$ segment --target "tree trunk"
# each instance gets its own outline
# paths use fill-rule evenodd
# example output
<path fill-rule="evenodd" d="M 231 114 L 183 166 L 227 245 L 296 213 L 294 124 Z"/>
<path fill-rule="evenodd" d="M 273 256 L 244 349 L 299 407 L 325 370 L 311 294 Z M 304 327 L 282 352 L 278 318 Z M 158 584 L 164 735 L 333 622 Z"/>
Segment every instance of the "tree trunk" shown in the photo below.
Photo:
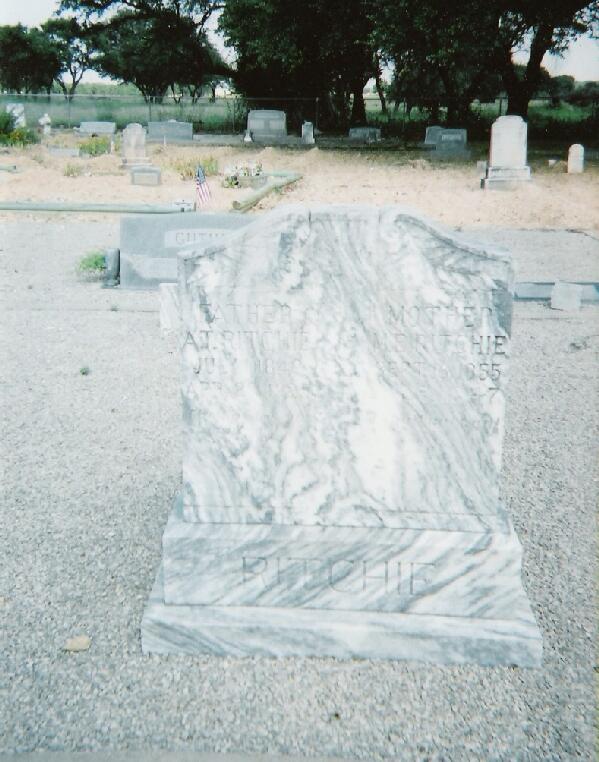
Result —
<path fill-rule="evenodd" d="M 381 110 L 383 115 L 387 115 L 387 104 L 383 85 L 381 75 L 381 66 L 379 57 L 375 53 L 375 82 L 377 93 L 381 103 Z"/>
<path fill-rule="evenodd" d="M 353 126 L 362 126 L 366 125 L 366 116 L 365 103 L 363 95 L 364 82 L 361 80 L 358 82 L 354 83 L 352 90 L 353 98 L 352 109 L 350 119 L 350 124 Z"/>
<path fill-rule="evenodd" d="M 542 61 L 543 57 L 551 45 L 554 30 L 552 25 L 540 24 L 535 30 L 532 36 L 530 54 L 523 79 L 521 81 L 516 75 L 511 56 L 511 50 L 505 50 L 504 66 L 502 72 L 502 77 L 508 96 L 507 114 L 527 117 L 529 102 L 539 85 Z"/>

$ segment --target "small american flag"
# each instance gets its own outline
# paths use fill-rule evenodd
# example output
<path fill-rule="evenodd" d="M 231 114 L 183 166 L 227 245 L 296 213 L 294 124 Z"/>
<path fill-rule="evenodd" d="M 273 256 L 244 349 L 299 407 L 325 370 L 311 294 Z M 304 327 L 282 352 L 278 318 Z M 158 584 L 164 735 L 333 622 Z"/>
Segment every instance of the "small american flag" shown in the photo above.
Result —
<path fill-rule="evenodd" d="M 197 201 L 197 206 L 201 206 L 210 201 L 211 195 L 205 174 L 201 165 L 198 165 L 195 176 L 195 181 Z"/>

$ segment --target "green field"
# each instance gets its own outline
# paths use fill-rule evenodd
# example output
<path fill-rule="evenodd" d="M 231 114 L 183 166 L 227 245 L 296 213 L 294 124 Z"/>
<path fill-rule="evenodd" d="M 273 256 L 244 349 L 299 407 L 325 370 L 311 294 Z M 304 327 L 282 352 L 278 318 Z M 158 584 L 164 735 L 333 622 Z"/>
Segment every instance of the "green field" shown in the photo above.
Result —
<path fill-rule="evenodd" d="M 162 103 L 148 103 L 138 94 L 121 89 L 116 93 L 107 89 L 96 93 L 82 92 L 69 101 L 61 94 L 43 95 L 0 95 L 0 106 L 10 102 L 24 103 L 28 126 L 35 127 L 42 114 L 49 113 L 54 127 L 76 127 L 83 121 L 114 121 L 120 130 L 133 121 L 145 124 L 149 121 L 175 120 L 193 122 L 195 131 L 207 132 L 240 133 L 245 126 L 248 109 L 252 107 L 267 107 L 264 101 L 254 104 L 241 96 L 222 97 L 212 101 L 206 97 L 193 102 L 188 97 L 177 102 L 166 96 Z M 547 101 L 532 101 L 529 110 L 529 137 L 536 140 L 563 140 L 597 146 L 599 131 L 599 115 L 596 108 L 575 106 L 565 103 L 553 108 Z M 369 123 L 382 127 L 383 136 L 411 140 L 418 139 L 431 121 L 429 114 L 414 108 L 408 116 L 402 104 L 396 111 L 391 103 L 387 115 L 382 114 L 380 102 L 376 96 L 370 96 L 365 99 Z M 501 113 L 505 113 L 506 99 L 498 100 L 492 103 L 473 105 L 467 126 L 470 138 L 487 139 L 492 121 Z M 300 123 L 302 117 L 318 122 L 316 99 L 278 100 L 272 107 L 285 109 L 291 124 Z"/>

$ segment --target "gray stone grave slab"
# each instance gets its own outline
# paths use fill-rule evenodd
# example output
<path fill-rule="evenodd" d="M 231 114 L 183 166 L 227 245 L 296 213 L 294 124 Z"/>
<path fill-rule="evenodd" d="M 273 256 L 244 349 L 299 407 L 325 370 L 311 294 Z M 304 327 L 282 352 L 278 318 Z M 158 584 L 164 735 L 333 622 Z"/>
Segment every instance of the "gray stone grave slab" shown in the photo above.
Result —
<path fill-rule="evenodd" d="M 218 241 L 230 232 L 249 224 L 250 218 L 242 214 L 234 213 L 201 213 L 188 212 L 171 214 L 128 216 L 122 217 L 120 225 L 120 284 L 122 288 L 135 289 L 157 290 L 161 283 L 173 283 L 177 281 L 177 254 L 179 250 Z"/>
<path fill-rule="evenodd" d="M 70 158 L 75 158 L 80 156 L 80 148 L 61 147 L 57 147 L 49 146 L 48 151 L 52 156 Z"/>
<path fill-rule="evenodd" d="M 282 140 L 287 138 L 287 132 L 286 115 L 284 111 L 274 110 L 250 110 L 248 114 L 247 123 L 247 128 L 253 141 L 258 142 L 262 142 L 272 140 Z"/>
<path fill-rule="evenodd" d="M 443 131 L 442 127 L 437 125 L 433 125 L 426 128 L 424 143 L 423 145 L 428 148 L 436 148 L 438 135 Z"/>
<path fill-rule="evenodd" d="M 541 662 L 542 641 L 521 583 L 521 547 L 499 496 L 505 393 L 510 347 L 513 276 L 509 254 L 475 246 L 398 207 L 281 207 L 216 243 L 179 254 L 181 382 L 184 414 L 183 484 L 164 533 L 162 563 L 141 624 L 143 652 L 257 656 L 323 656 L 533 666 Z"/>
<path fill-rule="evenodd" d="M 509 115 L 500 117 L 492 124 L 489 164 L 485 177 L 481 182 L 481 186 L 485 189 L 509 189 L 531 180 L 530 168 L 527 164 L 527 123 L 519 116 Z"/>
<path fill-rule="evenodd" d="M 467 130 L 463 129 L 444 129 L 436 133 L 436 146 L 435 151 L 430 157 L 434 159 L 469 158 L 471 154 L 467 146 Z"/>
<path fill-rule="evenodd" d="M 135 185 L 156 186 L 161 185 L 161 172 L 160 168 L 151 166 L 133 166 L 130 171 L 131 184 Z"/>
<path fill-rule="evenodd" d="M 114 135 L 116 131 L 116 123 L 112 122 L 96 121 L 90 121 L 86 122 L 81 122 L 78 131 L 81 135 L 90 135 L 88 136 L 97 135 Z"/>
<path fill-rule="evenodd" d="M 165 142 L 193 141 L 193 124 L 188 122 L 181 122 L 174 120 L 168 120 L 170 121 L 148 122 L 148 141 L 155 141 Z"/>
<path fill-rule="evenodd" d="M 348 138 L 353 141 L 359 141 L 368 143 L 381 141 L 381 131 L 379 128 L 369 127 L 353 127 L 349 129 Z"/>

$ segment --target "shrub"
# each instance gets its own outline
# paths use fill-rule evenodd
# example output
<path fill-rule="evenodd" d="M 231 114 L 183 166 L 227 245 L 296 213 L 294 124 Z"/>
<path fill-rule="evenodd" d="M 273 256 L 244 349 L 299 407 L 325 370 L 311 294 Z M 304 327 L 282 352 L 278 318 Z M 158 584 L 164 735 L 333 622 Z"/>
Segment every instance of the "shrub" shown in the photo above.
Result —
<path fill-rule="evenodd" d="M 83 172 L 83 166 L 76 164 L 68 163 L 65 167 L 63 171 L 63 175 L 67 177 L 76 177 L 80 176 Z"/>
<path fill-rule="evenodd" d="M 218 174 L 218 160 L 211 156 L 203 160 L 193 159 L 178 160 L 173 162 L 172 167 L 180 176 L 184 180 L 190 180 L 195 177 L 197 166 L 201 166 L 206 176 L 213 176 Z"/>
<path fill-rule="evenodd" d="M 15 118 L 13 114 L 5 111 L 0 111 L 0 134 L 7 135 L 12 132 L 15 128 Z"/>
<path fill-rule="evenodd" d="M 0 144 L 15 146 L 21 146 L 38 142 L 38 138 L 34 132 L 26 128 L 19 127 L 14 129 L 7 133 L 2 133 L 0 130 Z"/>
<path fill-rule="evenodd" d="M 110 152 L 110 139 L 107 137 L 91 137 L 80 144 L 80 151 L 92 157 L 108 153 Z"/>
<path fill-rule="evenodd" d="M 92 250 L 85 255 L 80 261 L 78 267 L 79 271 L 83 273 L 98 273 L 102 271 L 106 268 L 104 252 L 98 250 Z"/>

